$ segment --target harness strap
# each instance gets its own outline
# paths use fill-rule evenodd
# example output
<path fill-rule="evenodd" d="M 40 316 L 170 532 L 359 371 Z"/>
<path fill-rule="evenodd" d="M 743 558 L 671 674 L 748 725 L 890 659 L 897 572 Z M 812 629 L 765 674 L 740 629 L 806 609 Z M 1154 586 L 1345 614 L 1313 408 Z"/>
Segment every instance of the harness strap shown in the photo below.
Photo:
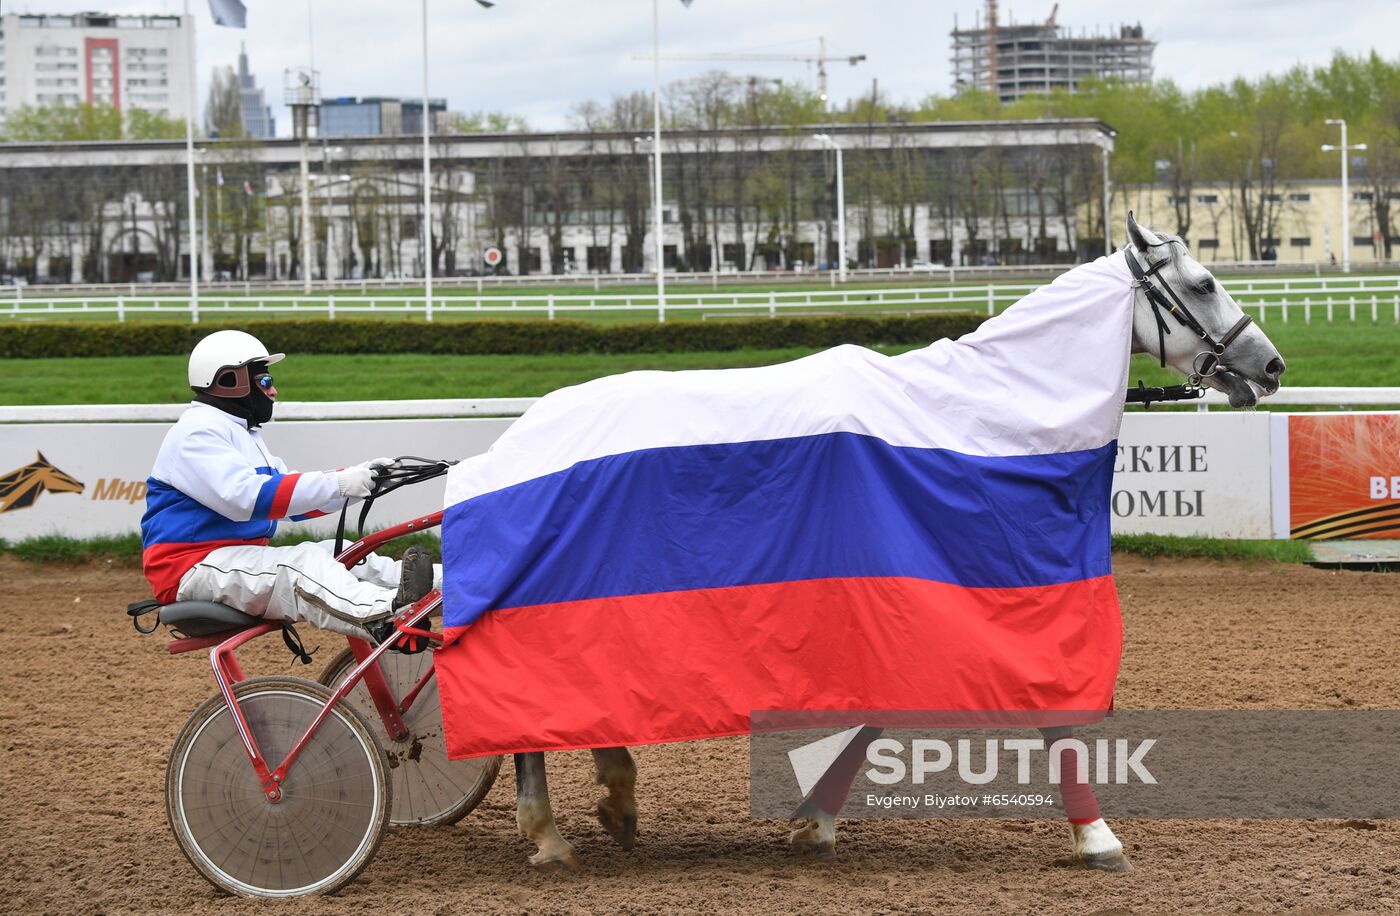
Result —
<path fill-rule="evenodd" d="M 295 661 L 299 661 L 304 665 L 311 665 L 313 652 L 307 652 L 300 636 L 292 624 L 284 621 L 282 625 L 282 634 L 284 642 L 289 651 L 293 654 Z"/>
<path fill-rule="evenodd" d="M 1164 258 L 1152 263 L 1144 270 L 1135 253 L 1129 251 L 1126 258 L 1136 285 L 1142 288 L 1152 309 L 1159 333 L 1159 363 L 1165 369 L 1165 335 L 1171 332 L 1160 310 L 1164 308 L 1208 345 L 1210 351 L 1197 371 L 1202 375 L 1209 375 L 1218 364 L 1224 351 L 1253 321 L 1251 316 L 1244 314 L 1219 341 L 1215 340 L 1167 284 L 1156 285 L 1148 278 L 1158 273 L 1169 262 L 1169 258 Z"/>

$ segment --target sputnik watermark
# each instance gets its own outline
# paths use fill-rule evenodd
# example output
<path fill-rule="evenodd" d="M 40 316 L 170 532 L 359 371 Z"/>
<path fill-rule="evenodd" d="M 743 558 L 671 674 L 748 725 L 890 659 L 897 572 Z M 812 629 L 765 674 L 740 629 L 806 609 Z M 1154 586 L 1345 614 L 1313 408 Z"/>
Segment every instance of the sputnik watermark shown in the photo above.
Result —
<path fill-rule="evenodd" d="M 983 740 L 916 738 L 907 743 L 893 738 L 878 738 L 866 744 L 864 777 L 875 786 L 892 786 L 907 782 L 922 786 L 931 776 L 952 771 L 967 786 L 985 786 L 1014 772 L 1015 784 L 1028 785 L 1044 776 L 1045 782 L 1057 786 L 1066 778 L 1078 783 L 1125 784 L 1132 780 L 1151 785 L 1158 783 L 1144 761 L 1157 739 L 1097 739 L 1087 742 L 1067 736 L 1047 744 L 1043 738 L 1008 737 Z M 857 741 L 864 727 L 856 726 L 788 751 L 789 763 L 805 797 Z"/>
<path fill-rule="evenodd" d="M 812 817 L 818 811 L 845 817 L 908 818 L 1097 816 L 1099 810 L 1135 817 L 1206 818 L 1400 818 L 1400 710 L 1117 710 L 1107 716 L 1101 711 L 1029 713 L 1014 711 L 754 711 L 750 746 L 750 810 L 756 818 Z"/>
<path fill-rule="evenodd" d="M 957 739 L 953 745 L 943 739 L 914 739 L 909 747 L 895 738 L 879 738 L 867 745 L 866 759 L 872 766 L 864 774 L 873 784 L 885 786 L 900 784 L 908 778 L 915 785 L 923 784 L 929 776 L 951 770 L 955 761 L 957 777 L 970 786 L 986 785 L 999 779 L 1004 754 L 1014 754 L 1015 782 L 1020 785 L 1028 785 L 1042 773 L 1049 784 L 1060 785 L 1063 776 L 1078 783 L 1125 784 L 1134 778 L 1145 784 L 1156 784 L 1157 780 L 1143 762 L 1156 740 L 1152 737 L 1134 742 L 1127 739 L 1097 739 L 1090 744 L 1075 738 L 1063 738 L 1048 744 L 1040 738 L 985 739 L 979 755 L 971 739 Z M 1064 772 L 1068 764 L 1075 772 L 1067 777 Z"/>

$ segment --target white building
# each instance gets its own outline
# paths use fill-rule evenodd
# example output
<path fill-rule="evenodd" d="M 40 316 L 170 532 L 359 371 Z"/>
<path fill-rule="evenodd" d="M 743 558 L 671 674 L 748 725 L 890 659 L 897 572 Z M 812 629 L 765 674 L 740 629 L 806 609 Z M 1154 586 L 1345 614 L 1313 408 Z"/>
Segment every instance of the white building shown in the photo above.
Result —
<path fill-rule="evenodd" d="M 110 104 L 123 111 L 135 108 L 183 119 L 193 106 L 189 68 L 189 42 L 193 40 L 193 20 L 172 15 L 44 14 L 6 14 L 0 17 L 0 128 L 6 116 L 25 106 L 76 105 L 81 103 Z"/>

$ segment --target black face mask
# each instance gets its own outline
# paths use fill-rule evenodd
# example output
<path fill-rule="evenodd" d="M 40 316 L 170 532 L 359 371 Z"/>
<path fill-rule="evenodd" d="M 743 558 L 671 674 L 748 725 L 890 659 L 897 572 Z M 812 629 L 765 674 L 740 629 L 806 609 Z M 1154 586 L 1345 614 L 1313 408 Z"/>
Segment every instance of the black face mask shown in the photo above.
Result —
<path fill-rule="evenodd" d="M 257 384 L 251 384 L 248 393 L 238 398 L 221 397 L 196 389 L 195 400 L 215 407 L 246 422 L 249 429 L 254 429 L 268 422 L 272 418 L 274 402 Z M 254 379 L 268 371 L 267 363 L 255 362 L 247 367 L 249 379 Z"/>

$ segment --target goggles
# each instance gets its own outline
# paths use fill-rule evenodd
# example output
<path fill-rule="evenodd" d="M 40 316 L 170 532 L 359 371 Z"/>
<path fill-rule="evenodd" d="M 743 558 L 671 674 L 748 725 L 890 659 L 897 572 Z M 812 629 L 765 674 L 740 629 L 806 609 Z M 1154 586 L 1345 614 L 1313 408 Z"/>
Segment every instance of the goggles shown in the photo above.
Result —
<path fill-rule="evenodd" d="M 264 373 L 254 377 L 254 382 L 258 387 L 264 391 L 271 389 L 275 383 L 272 375 L 268 373 Z"/>

